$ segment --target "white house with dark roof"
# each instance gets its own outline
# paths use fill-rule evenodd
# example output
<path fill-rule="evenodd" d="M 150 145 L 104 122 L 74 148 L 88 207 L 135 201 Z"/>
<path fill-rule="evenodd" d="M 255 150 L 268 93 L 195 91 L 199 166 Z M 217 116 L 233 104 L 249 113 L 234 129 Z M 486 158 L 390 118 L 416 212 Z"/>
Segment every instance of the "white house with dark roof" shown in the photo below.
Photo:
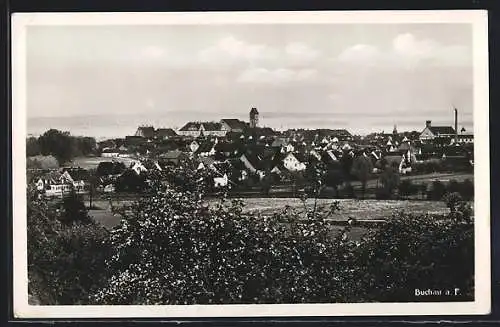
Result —
<path fill-rule="evenodd" d="M 294 154 L 290 153 L 288 153 L 283 160 L 283 163 L 284 167 L 290 171 L 302 171 L 306 169 L 306 164 L 300 161 L 299 160 Z"/>
<path fill-rule="evenodd" d="M 176 132 L 178 135 L 187 136 L 197 137 L 202 136 L 225 136 L 228 131 L 225 125 L 218 122 L 189 122 Z"/>
<path fill-rule="evenodd" d="M 46 174 L 38 179 L 35 184 L 38 191 L 43 192 L 47 196 L 63 196 L 70 193 L 74 191 L 75 192 L 80 194 L 85 192 L 85 182 L 80 179 L 74 180 L 69 172 L 70 171 L 66 170 L 62 172 L 58 171 L 53 171 Z"/>
<path fill-rule="evenodd" d="M 449 126 L 433 126 L 432 127 L 430 119 L 426 121 L 426 126 L 418 138 L 422 141 L 431 141 L 435 139 L 436 138 L 451 137 L 455 137 L 455 131 L 453 127 Z"/>

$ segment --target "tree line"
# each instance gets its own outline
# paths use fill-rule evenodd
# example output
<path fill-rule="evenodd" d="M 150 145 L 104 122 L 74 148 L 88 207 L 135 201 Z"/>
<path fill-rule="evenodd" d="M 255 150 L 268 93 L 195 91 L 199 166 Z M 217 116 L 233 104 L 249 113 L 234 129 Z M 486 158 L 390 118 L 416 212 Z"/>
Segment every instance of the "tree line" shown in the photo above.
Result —
<path fill-rule="evenodd" d="M 79 156 L 86 156 L 95 153 L 97 147 L 95 138 L 89 137 L 72 136 L 69 132 L 60 131 L 56 129 L 50 129 L 40 136 L 38 137 L 29 137 L 26 141 L 26 155 L 29 157 L 40 155 L 46 156 L 50 155 L 55 157 L 60 164 L 66 163 Z"/>

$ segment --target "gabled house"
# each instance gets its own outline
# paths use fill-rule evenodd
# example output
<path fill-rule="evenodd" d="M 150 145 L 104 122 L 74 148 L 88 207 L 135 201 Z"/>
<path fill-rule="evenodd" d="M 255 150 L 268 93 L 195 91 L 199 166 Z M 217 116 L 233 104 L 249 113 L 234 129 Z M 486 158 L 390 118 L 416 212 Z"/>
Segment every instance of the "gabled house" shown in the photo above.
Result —
<path fill-rule="evenodd" d="M 198 160 L 199 163 L 197 169 L 210 169 L 214 170 L 216 161 L 212 158 L 208 157 L 199 157 Z"/>
<path fill-rule="evenodd" d="M 139 126 L 134 136 L 150 139 L 154 138 L 155 136 L 155 130 L 153 126 Z"/>
<path fill-rule="evenodd" d="M 193 140 L 188 146 L 190 151 L 193 153 L 194 153 L 199 150 L 200 144 L 197 140 Z"/>
<path fill-rule="evenodd" d="M 244 165 L 247 170 L 252 173 L 256 173 L 260 164 L 258 158 L 255 157 L 257 156 L 252 156 L 247 153 L 245 153 L 240 156 L 240 159 Z"/>
<path fill-rule="evenodd" d="M 160 164 L 159 161 L 153 160 L 145 160 L 142 164 L 146 170 L 153 171 L 162 171 L 163 169 Z"/>
<path fill-rule="evenodd" d="M 159 156 L 160 161 L 164 163 L 165 164 L 170 164 L 177 165 L 187 158 L 187 154 L 177 149 L 176 150 L 168 151 L 161 154 Z"/>
<path fill-rule="evenodd" d="M 302 171 L 306 169 L 306 164 L 298 159 L 296 155 L 298 154 L 288 153 L 283 160 L 283 164 L 285 168 L 292 172 Z"/>
<path fill-rule="evenodd" d="M 230 174 L 231 180 L 236 181 L 243 181 L 247 179 L 248 175 L 247 168 L 244 163 L 240 158 L 233 158 L 226 161 L 230 164 Z"/>
<path fill-rule="evenodd" d="M 213 179 L 215 188 L 219 188 L 228 186 L 229 179 L 226 173 L 221 177 L 214 177 Z"/>
<path fill-rule="evenodd" d="M 447 138 L 454 137 L 455 135 L 455 131 L 453 127 L 449 126 L 432 126 L 430 120 L 426 121 L 426 126 L 422 132 L 420 134 L 419 139 L 422 141 L 430 141 L 435 139 L 436 138 Z"/>
<path fill-rule="evenodd" d="M 201 136 L 225 136 L 228 131 L 220 122 L 189 122 L 182 127 L 182 128 L 177 131 L 177 134 L 184 136 L 200 137 Z"/>
<path fill-rule="evenodd" d="M 247 123 L 238 119 L 221 119 L 220 124 L 221 122 L 222 128 L 228 132 L 241 133 L 248 127 Z"/>
<path fill-rule="evenodd" d="M 155 135 L 156 139 L 164 140 L 177 136 L 177 133 L 171 128 L 160 128 L 155 131 Z"/>
<path fill-rule="evenodd" d="M 163 140 L 157 147 L 157 153 L 161 154 L 162 153 L 170 151 L 177 150 L 181 147 L 180 146 L 175 140 Z"/>
<path fill-rule="evenodd" d="M 144 172 L 147 172 L 148 169 L 139 161 L 135 161 L 137 162 L 132 163 L 130 168 L 138 175 L 139 175 Z"/>
<path fill-rule="evenodd" d="M 73 186 L 76 193 L 84 193 L 86 184 L 90 179 L 90 173 L 85 169 L 81 168 L 77 167 L 79 168 L 63 168 L 63 173 L 67 173 L 70 177 L 72 181 Z"/>
<path fill-rule="evenodd" d="M 210 156 L 214 156 L 216 152 L 215 147 L 216 145 L 217 144 L 212 141 L 207 141 L 209 140 L 202 142 L 198 147 L 194 153 L 199 156 L 203 156 L 207 157 Z"/>
<path fill-rule="evenodd" d="M 320 152 L 316 151 L 318 150 L 312 149 L 309 152 L 310 156 L 315 159 L 315 160 L 320 161 L 322 160 L 322 156 L 321 156 Z"/>
<path fill-rule="evenodd" d="M 75 181 L 67 171 L 59 172 L 61 171 L 52 171 L 40 177 L 36 182 L 36 186 L 37 190 L 44 193 L 45 195 L 50 197 L 55 196 L 63 196 L 68 194 L 72 192 L 81 193 L 85 193 L 85 184 L 83 180 L 79 180 Z"/>
<path fill-rule="evenodd" d="M 279 148 L 286 147 L 288 144 L 288 140 L 286 138 L 282 137 L 276 137 L 271 144 L 271 147 Z"/>

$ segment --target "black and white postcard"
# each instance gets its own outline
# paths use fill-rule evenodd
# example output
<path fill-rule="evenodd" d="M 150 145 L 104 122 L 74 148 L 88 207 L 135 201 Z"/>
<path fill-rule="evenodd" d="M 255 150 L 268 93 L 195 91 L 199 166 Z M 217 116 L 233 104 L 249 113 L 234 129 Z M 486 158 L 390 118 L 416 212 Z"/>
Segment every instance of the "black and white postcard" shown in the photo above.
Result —
<path fill-rule="evenodd" d="M 446 11 L 87 13 L 25 13 L 12 15 L 12 69 L 14 312 L 17 318 L 270 317 L 305 316 L 454 315 L 488 314 L 490 309 L 490 247 L 488 47 L 486 11 Z"/>

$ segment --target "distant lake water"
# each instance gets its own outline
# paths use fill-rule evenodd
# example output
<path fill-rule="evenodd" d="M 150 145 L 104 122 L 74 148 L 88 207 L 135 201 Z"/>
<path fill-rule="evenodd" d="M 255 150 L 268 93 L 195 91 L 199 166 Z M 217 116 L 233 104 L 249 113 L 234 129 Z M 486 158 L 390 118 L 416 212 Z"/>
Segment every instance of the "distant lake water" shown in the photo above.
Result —
<path fill-rule="evenodd" d="M 69 132 L 73 135 L 94 137 L 98 139 L 123 137 L 134 134 L 139 125 L 151 125 L 156 128 L 167 127 L 176 129 L 180 128 L 189 121 L 218 121 L 224 118 L 235 118 L 248 121 L 247 113 L 237 114 L 201 112 L 184 112 L 168 112 L 127 115 L 87 115 L 67 117 L 38 117 L 28 118 L 27 127 L 28 134 L 37 136 L 52 128 Z M 421 131 L 424 127 L 426 118 L 413 116 L 409 118 L 399 119 L 396 123 L 393 118 L 382 115 L 376 115 L 368 116 L 363 119 L 357 118 L 344 114 L 306 112 L 302 113 L 285 113 L 261 112 L 259 122 L 260 126 L 265 126 L 280 130 L 291 128 L 313 128 L 347 129 L 352 133 L 362 134 L 381 131 L 392 132 L 395 123 L 400 131 L 411 130 Z M 459 126 L 465 126 L 469 131 L 472 127 L 472 121 L 463 121 Z M 453 126 L 453 121 L 446 122 L 445 118 L 433 120 L 438 124 L 444 120 L 446 125 Z"/>

